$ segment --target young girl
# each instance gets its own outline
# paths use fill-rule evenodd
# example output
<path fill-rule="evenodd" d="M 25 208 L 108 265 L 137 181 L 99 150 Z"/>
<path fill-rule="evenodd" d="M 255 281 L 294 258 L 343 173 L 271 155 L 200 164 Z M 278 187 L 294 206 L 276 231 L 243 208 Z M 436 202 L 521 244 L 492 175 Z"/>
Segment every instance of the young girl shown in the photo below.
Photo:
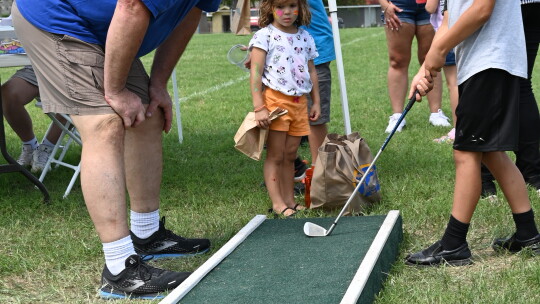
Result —
<path fill-rule="evenodd" d="M 267 157 L 264 164 L 264 179 L 273 207 L 268 211 L 276 215 L 291 216 L 305 207 L 295 204 L 293 187 L 294 163 L 302 136 L 309 135 L 310 129 L 308 119 L 317 120 L 320 114 L 319 92 L 317 75 L 313 61 L 318 55 L 313 38 L 299 26 L 309 24 L 311 16 L 306 0 L 269 0 L 261 2 L 259 24 L 261 28 L 253 37 L 249 45 L 251 52 L 251 73 L 250 84 L 256 120 L 260 128 L 270 128 L 266 145 L 267 149 Z M 277 107 L 288 110 L 288 114 L 280 117 L 270 122 L 268 113 Z M 311 93 L 313 105 L 308 115 L 306 94 Z"/>

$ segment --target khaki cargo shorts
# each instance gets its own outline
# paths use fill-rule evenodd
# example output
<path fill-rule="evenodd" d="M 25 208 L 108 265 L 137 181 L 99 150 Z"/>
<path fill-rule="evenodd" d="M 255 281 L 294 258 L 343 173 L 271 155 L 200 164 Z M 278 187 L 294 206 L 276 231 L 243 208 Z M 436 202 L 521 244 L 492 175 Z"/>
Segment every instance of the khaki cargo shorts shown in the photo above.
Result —
<path fill-rule="evenodd" d="M 14 2 L 12 9 L 12 15 L 17 34 L 31 61 L 38 80 L 40 95 L 45 113 L 51 112 L 75 115 L 94 115 L 115 113 L 105 100 L 103 87 L 104 75 L 104 50 L 102 46 L 85 42 L 79 39 L 66 35 L 53 34 L 36 28 L 23 17 Z M 126 88 L 139 96 L 144 104 L 149 104 L 150 100 L 148 90 L 149 78 L 141 61 L 137 58 L 131 66 L 127 81 Z"/>

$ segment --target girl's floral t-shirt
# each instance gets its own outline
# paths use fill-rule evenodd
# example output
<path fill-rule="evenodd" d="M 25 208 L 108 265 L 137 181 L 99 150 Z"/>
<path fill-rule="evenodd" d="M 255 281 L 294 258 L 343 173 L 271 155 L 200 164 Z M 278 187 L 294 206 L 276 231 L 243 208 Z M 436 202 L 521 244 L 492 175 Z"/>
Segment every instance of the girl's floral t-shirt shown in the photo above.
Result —
<path fill-rule="evenodd" d="M 318 56 L 313 37 L 305 29 L 299 28 L 297 33 L 292 34 L 283 32 L 271 25 L 256 31 L 249 44 L 250 51 L 254 47 L 264 50 L 267 54 L 264 70 L 262 77 L 262 81 L 265 86 L 290 96 L 299 96 L 310 93 L 313 85 L 310 79 L 308 67 L 308 62 Z"/>

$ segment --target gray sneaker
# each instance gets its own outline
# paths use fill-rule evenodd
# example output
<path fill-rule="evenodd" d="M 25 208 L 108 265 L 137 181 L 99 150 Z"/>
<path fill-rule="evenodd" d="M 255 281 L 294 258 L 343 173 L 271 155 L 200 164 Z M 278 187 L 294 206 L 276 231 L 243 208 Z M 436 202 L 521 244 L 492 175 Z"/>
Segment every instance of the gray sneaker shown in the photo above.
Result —
<path fill-rule="evenodd" d="M 18 163 L 22 166 L 28 167 L 32 165 L 33 155 L 34 150 L 31 145 L 27 144 L 23 144 L 21 153 L 18 159 L 17 160 Z"/>
<path fill-rule="evenodd" d="M 48 160 L 52 152 L 53 148 L 47 145 L 43 144 L 33 151 L 33 159 L 31 171 L 33 173 L 37 173 L 43 171 Z"/>

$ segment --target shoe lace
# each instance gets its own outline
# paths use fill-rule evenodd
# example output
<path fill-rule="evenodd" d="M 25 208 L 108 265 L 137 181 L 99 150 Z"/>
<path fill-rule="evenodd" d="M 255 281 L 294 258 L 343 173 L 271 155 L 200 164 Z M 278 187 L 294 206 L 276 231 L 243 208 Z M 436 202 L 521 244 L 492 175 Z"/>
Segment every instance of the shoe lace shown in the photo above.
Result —
<path fill-rule="evenodd" d="M 136 271 L 139 275 L 140 279 L 146 282 L 148 281 L 152 278 L 152 274 L 154 273 L 158 274 L 163 271 L 159 269 L 151 266 L 147 264 L 141 260 L 137 265 Z"/>
<path fill-rule="evenodd" d="M 185 240 L 187 239 L 178 235 L 177 235 L 170 230 L 166 229 L 165 226 L 166 221 L 165 220 L 165 216 L 163 216 L 161 220 L 160 226 L 161 224 L 164 231 L 163 233 L 164 237 L 169 239 L 176 240 Z"/>
<path fill-rule="evenodd" d="M 21 153 L 18 158 L 18 161 L 23 161 L 27 159 L 27 158 L 31 158 L 33 151 L 31 148 L 27 148 L 24 144 L 21 150 Z"/>

